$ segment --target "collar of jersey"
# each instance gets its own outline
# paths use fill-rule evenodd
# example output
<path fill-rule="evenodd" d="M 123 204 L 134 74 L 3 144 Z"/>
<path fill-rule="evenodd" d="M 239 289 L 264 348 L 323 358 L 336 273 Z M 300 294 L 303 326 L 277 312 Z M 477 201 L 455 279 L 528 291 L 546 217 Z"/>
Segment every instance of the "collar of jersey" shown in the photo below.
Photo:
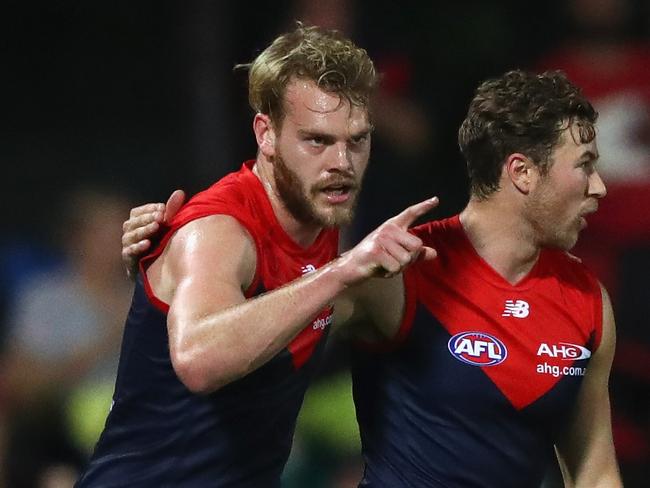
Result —
<path fill-rule="evenodd" d="M 249 160 L 244 163 L 247 178 L 251 179 L 252 192 L 258 208 L 268 225 L 268 234 L 275 244 L 283 248 L 294 255 L 301 255 L 310 256 L 323 245 L 327 245 L 328 237 L 331 232 L 338 232 L 335 230 L 323 228 L 313 243 L 307 247 L 303 247 L 292 239 L 287 233 L 279 222 L 263 185 L 261 181 L 252 171 L 255 164 L 255 160 Z"/>
<path fill-rule="evenodd" d="M 450 219 L 451 226 L 458 232 L 460 237 L 459 241 L 461 245 L 465 250 L 463 253 L 471 263 L 472 267 L 481 278 L 496 287 L 507 290 L 518 291 L 523 291 L 532 288 L 540 278 L 543 270 L 543 262 L 546 254 L 543 249 L 536 262 L 526 276 L 525 276 L 515 284 L 511 284 L 501 275 L 486 261 L 477 252 L 466 233 L 460 221 L 459 215 L 456 215 Z"/>

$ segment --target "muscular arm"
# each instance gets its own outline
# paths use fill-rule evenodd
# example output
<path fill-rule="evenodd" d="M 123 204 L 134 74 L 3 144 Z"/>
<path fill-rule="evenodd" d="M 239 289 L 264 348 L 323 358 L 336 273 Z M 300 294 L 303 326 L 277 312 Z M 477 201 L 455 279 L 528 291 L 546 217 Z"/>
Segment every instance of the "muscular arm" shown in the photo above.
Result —
<path fill-rule="evenodd" d="M 403 274 L 401 273 L 388 279 L 372 278 L 346 291 L 335 302 L 334 323 L 339 334 L 348 339 L 370 342 L 380 342 L 394 337 L 397 333 L 403 317 L 405 301 L 404 291 Z"/>
<path fill-rule="evenodd" d="M 193 222 L 183 227 L 175 234 L 165 252 L 150 268 L 147 273 L 158 297 L 169 303 L 168 324 L 170 355 L 177 374 L 190 390 L 202 393 L 213 391 L 261 366 L 286 345 L 321 310 L 346 286 L 338 267 L 331 265 L 290 284 L 258 297 L 246 300 L 243 290 L 252 282 L 256 263 L 255 247 L 249 235 L 234 218 L 226 216 L 211 216 Z"/>
<path fill-rule="evenodd" d="M 610 299 L 605 289 L 601 287 L 603 299 L 603 330 L 601 344 L 591 359 L 579 394 L 573 420 L 568 430 L 556 447 L 562 473 L 567 487 L 578 488 L 613 488 L 622 486 L 612 438 L 611 417 L 608 387 L 608 381 L 615 348 L 615 324 Z"/>
<path fill-rule="evenodd" d="M 249 373 L 262 365 L 290 342 L 310 320 L 345 290 L 375 276 L 391 276 L 399 272 L 418 255 L 434 252 L 422 246 L 422 242 L 406 231 L 413 220 L 437 203 L 431 199 L 413 206 L 386 222 L 351 250 L 319 270 L 259 297 L 246 299 L 243 292 L 252 281 L 255 267 L 255 248 L 248 233 L 230 216 L 213 216 L 199 219 L 181 228 L 172 238 L 164 253 L 149 268 L 147 275 L 157 296 L 170 305 L 168 316 L 169 347 L 173 365 L 179 377 L 193 392 L 210 392 Z"/>

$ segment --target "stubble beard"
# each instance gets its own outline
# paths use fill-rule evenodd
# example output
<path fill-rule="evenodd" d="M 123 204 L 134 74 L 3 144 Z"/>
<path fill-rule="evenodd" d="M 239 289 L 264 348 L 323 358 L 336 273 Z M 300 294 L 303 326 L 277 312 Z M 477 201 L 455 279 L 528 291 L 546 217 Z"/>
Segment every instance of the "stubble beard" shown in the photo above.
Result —
<path fill-rule="evenodd" d="M 281 154 L 277 152 L 274 159 L 274 174 L 276 190 L 283 203 L 295 219 L 304 224 L 315 224 L 322 227 L 337 227 L 350 224 L 353 220 L 357 199 L 356 189 L 352 194 L 349 201 L 344 205 L 331 206 L 328 211 L 322 211 L 315 205 L 315 200 L 319 192 L 317 188 L 306 189 L 296 173 L 289 168 Z"/>
<path fill-rule="evenodd" d="M 542 187 L 533 198 L 528 206 L 529 217 L 535 231 L 538 235 L 538 242 L 541 248 L 553 248 L 568 251 L 576 245 L 579 236 L 580 226 L 580 218 L 578 215 L 569 222 L 558 221 L 563 205 L 552 191 Z"/>

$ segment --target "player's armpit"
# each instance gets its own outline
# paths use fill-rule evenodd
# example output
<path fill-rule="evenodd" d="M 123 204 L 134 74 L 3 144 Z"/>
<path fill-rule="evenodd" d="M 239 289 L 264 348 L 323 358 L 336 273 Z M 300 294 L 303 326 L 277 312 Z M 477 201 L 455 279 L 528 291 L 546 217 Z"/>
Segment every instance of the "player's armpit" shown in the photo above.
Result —
<path fill-rule="evenodd" d="M 402 322 L 405 305 L 403 275 L 399 274 L 389 278 L 374 278 L 360 284 L 346 291 L 347 303 L 343 309 L 347 310 L 346 315 L 340 322 L 341 334 L 350 339 L 373 343 L 382 342 L 393 339 L 396 335 Z"/>
<path fill-rule="evenodd" d="M 615 348 L 615 323 L 610 299 L 605 289 L 601 287 L 603 300 L 603 328 L 600 346 L 591 359 L 579 393 L 573 417 L 568 429 L 557 444 L 556 449 L 566 487 L 581 488 L 611 488 L 622 487 L 613 441 L 611 422 L 611 413 L 608 386 L 609 376 Z"/>

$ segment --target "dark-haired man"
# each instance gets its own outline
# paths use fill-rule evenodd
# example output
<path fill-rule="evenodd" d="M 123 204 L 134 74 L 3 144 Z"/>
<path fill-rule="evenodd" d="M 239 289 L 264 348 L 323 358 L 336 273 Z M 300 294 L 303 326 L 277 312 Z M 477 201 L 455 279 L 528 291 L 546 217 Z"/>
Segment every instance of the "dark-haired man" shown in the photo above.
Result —
<path fill-rule="evenodd" d="M 534 74 L 515 71 L 479 85 L 459 132 L 459 143 L 470 173 L 471 201 L 459 215 L 415 228 L 412 232 L 437 251 L 438 259 L 414 264 L 404 272 L 405 303 L 399 292 L 381 297 L 382 307 L 405 306 L 395 346 L 386 353 L 368 352 L 353 355 L 354 395 L 366 464 L 362 487 L 538 487 L 556 451 L 567 487 L 621 487 L 612 439 L 608 383 L 615 342 L 614 320 L 608 294 L 580 261 L 568 254 L 606 190 L 596 168 L 598 152 L 594 125 L 598 116 L 591 105 L 567 79 L 559 73 Z"/>

